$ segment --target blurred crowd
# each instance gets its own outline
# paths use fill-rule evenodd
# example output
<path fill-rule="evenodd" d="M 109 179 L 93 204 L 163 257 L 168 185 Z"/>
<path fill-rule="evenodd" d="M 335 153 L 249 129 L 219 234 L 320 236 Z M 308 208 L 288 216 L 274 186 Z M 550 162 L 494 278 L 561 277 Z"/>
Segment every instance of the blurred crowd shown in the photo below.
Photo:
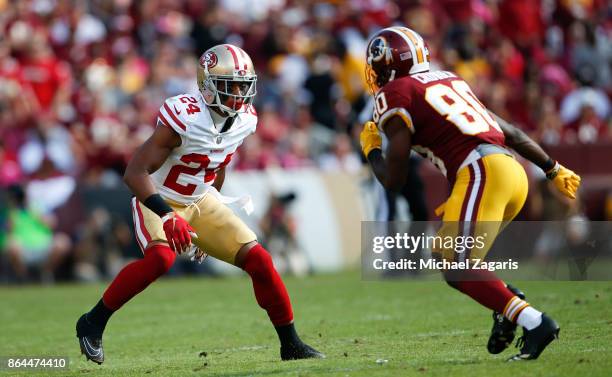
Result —
<path fill-rule="evenodd" d="M 354 144 L 355 115 L 363 109 L 368 95 L 364 83 L 364 53 L 369 34 L 392 23 L 402 23 L 421 33 L 428 42 L 434 67 L 452 69 L 464 77 L 491 110 L 523 127 L 544 144 L 589 143 L 610 138 L 611 42 L 610 6 L 606 0 L 360 0 L 356 1 L 230 0 L 209 1 L 193 0 L 82 0 L 1 0 L 0 7 L 0 95 L 1 185 L 17 182 L 36 173 L 48 158 L 55 170 L 94 183 L 111 181 L 121 173 L 131 153 L 151 132 L 159 106 L 166 97 L 196 90 L 195 73 L 197 56 L 213 45 L 226 42 L 241 46 L 251 55 L 260 78 L 256 103 L 260 117 L 258 134 L 248 140 L 234 167 L 238 169 L 261 169 L 272 166 L 290 168 L 315 165 L 325 170 L 358 170 L 360 165 Z"/>
<path fill-rule="evenodd" d="M 468 81 L 479 98 L 494 112 L 519 126 L 545 145 L 602 143 L 611 140 L 612 50 L 612 6 L 605 0 L 354 0 L 350 1 L 278 0 L 89 0 L 0 0 L 0 188 L 20 184 L 38 214 L 50 215 L 68 199 L 78 185 L 113 188 L 121 185 L 120 177 L 133 150 L 151 134 L 159 107 L 166 97 L 197 90 L 195 75 L 198 55 L 219 42 L 239 45 L 251 55 L 259 77 L 255 104 L 259 114 L 258 132 L 246 141 L 230 168 L 249 169 L 317 167 L 325 171 L 358 172 L 363 165 L 358 146 L 359 114 L 369 109 L 364 73 L 364 50 L 369 37 L 377 29 L 399 22 L 421 33 L 428 43 L 434 68 L 452 69 Z M 72 238 L 45 238 L 60 259 Z M 19 208 L 19 192 L 6 193 Z M 52 230 L 52 220 L 40 223 Z"/>

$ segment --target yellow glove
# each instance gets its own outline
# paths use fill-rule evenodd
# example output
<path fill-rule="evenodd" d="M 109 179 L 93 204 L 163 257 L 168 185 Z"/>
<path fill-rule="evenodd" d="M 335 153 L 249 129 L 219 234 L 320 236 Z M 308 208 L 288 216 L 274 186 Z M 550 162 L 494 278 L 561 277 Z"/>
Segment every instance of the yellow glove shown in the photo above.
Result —
<path fill-rule="evenodd" d="M 552 181 L 556 188 L 563 194 L 571 199 L 575 199 L 577 197 L 575 195 L 580 185 L 581 178 L 576 174 L 572 171 L 564 167 L 560 163 L 556 162 L 554 167 L 546 173 L 547 178 Z"/>
<path fill-rule="evenodd" d="M 434 210 L 434 214 L 439 217 L 443 215 L 445 211 L 445 207 L 447 202 L 446 201 L 441 204 Z"/>
<path fill-rule="evenodd" d="M 369 121 L 364 124 L 363 129 L 360 134 L 360 143 L 365 157 L 367 158 L 369 153 L 374 149 L 381 149 L 382 139 L 376 126 L 374 122 Z"/>

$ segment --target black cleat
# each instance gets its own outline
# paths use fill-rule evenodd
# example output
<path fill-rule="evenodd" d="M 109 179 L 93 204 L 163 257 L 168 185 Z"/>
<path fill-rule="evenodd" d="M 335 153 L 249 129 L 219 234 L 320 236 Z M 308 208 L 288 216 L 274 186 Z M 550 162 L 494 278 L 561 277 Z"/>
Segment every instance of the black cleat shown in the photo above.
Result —
<path fill-rule="evenodd" d="M 493 314 L 493 325 L 490 337 L 487 344 L 487 349 L 490 354 L 498 354 L 505 350 L 512 342 L 514 340 L 516 331 L 517 325 L 509 320 L 502 314 L 494 311 Z M 521 299 L 525 299 L 524 293 L 518 289 L 507 284 L 508 289 Z"/>
<path fill-rule="evenodd" d="M 537 359 L 542 352 L 553 340 L 557 339 L 560 329 L 557 323 L 551 318 L 542 313 L 542 321 L 539 326 L 531 330 L 524 329 L 524 335 L 517 340 L 517 347 L 520 347 L 520 353 L 508 359 L 508 361 L 533 360 Z"/>
<path fill-rule="evenodd" d="M 326 357 L 324 354 L 316 350 L 310 346 L 300 341 L 299 343 L 292 343 L 281 347 L 280 352 L 282 361 L 293 360 L 313 358 L 317 358 L 321 359 Z"/>
<path fill-rule="evenodd" d="M 86 316 L 88 314 L 83 314 L 77 322 L 76 327 L 77 337 L 79 342 L 81 353 L 85 355 L 87 360 L 90 360 L 100 365 L 104 362 L 104 352 L 102 344 L 102 331 L 96 326 L 89 322 Z"/>

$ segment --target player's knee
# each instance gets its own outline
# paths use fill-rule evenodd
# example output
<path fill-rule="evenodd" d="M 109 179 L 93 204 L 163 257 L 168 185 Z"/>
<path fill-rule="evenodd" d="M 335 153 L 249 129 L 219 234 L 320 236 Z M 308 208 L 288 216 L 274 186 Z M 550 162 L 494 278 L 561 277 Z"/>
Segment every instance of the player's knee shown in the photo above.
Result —
<path fill-rule="evenodd" d="M 157 275 L 160 276 L 168 272 L 172 266 L 175 260 L 176 255 L 168 246 L 162 245 L 155 245 L 148 250 L 146 257 L 150 258 L 154 266 L 154 269 Z"/>
<path fill-rule="evenodd" d="M 443 272 L 443 276 L 446 282 L 449 286 L 458 290 L 460 290 L 460 286 L 461 276 L 458 275 L 456 270 L 446 270 Z"/>
<path fill-rule="evenodd" d="M 261 245 L 257 244 L 249 250 L 248 254 L 247 254 L 243 269 L 253 277 L 264 277 L 270 274 L 274 269 L 273 261 L 270 255 Z"/>
<path fill-rule="evenodd" d="M 162 275 L 168 272 L 172 266 L 175 260 L 176 256 L 176 254 L 169 249 L 166 251 L 158 254 L 157 263 L 157 269 L 161 276 Z"/>

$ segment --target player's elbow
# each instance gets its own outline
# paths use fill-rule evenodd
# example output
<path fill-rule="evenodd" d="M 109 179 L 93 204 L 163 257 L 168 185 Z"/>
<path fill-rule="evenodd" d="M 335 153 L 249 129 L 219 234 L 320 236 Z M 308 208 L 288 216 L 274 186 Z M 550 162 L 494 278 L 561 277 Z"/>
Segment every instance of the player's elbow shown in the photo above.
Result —
<path fill-rule="evenodd" d="M 128 184 L 131 179 L 132 175 L 132 172 L 131 165 L 128 163 L 122 177 L 124 183 Z"/>
<path fill-rule="evenodd" d="M 138 169 L 137 169 L 132 165 L 134 164 L 129 163 L 125 170 L 125 171 L 122 178 L 124 183 L 129 187 L 132 187 L 132 181 L 133 183 L 135 178 L 138 174 Z"/>
<path fill-rule="evenodd" d="M 518 133 L 516 128 L 514 128 L 510 130 L 504 130 L 504 132 L 505 144 L 511 147 L 512 147 L 517 144 L 520 137 L 519 133 Z"/>
<path fill-rule="evenodd" d="M 132 178 L 133 178 L 127 168 L 123 175 L 122 179 L 125 185 L 129 187 L 129 188 L 133 187 L 131 186 Z"/>
<path fill-rule="evenodd" d="M 401 186 L 395 185 L 384 185 L 384 186 L 386 190 L 395 194 L 397 194 L 401 192 Z"/>
<path fill-rule="evenodd" d="M 505 144 L 511 147 L 515 145 L 519 144 L 525 139 L 526 135 L 518 128 L 504 121 L 499 120 L 498 124 L 499 123 L 502 129 L 503 135 L 504 133 Z"/>
<path fill-rule="evenodd" d="M 404 185 L 405 184 L 404 179 L 400 179 L 396 177 L 387 177 L 383 183 L 384 188 L 388 191 L 395 193 L 400 193 Z"/>

